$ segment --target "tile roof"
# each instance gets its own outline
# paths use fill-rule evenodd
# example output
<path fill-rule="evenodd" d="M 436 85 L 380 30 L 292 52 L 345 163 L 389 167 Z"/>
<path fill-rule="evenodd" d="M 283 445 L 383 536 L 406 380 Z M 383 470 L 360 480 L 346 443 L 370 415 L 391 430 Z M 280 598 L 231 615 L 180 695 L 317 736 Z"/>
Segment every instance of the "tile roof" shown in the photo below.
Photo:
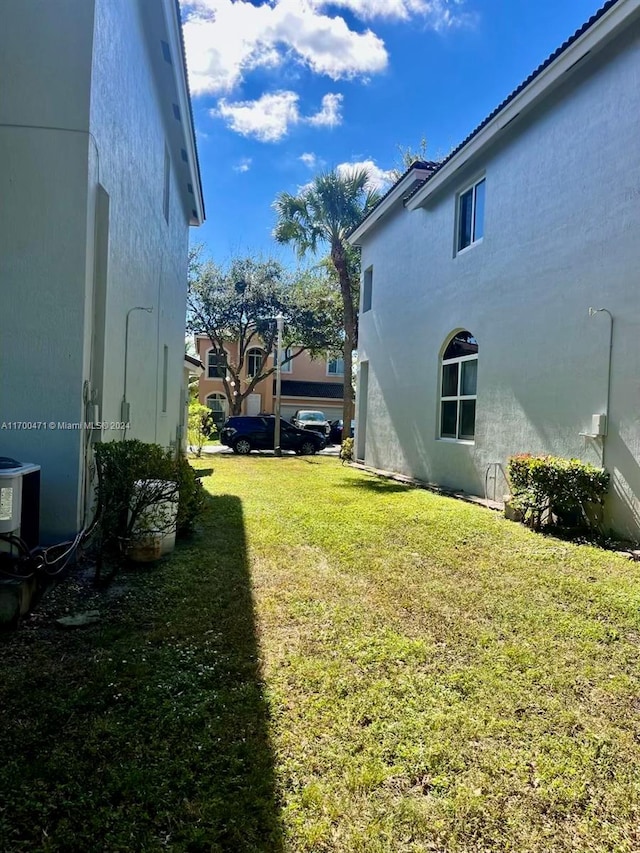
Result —
<path fill-rule="evenodd" d="M 621 0 L 608 0 L 605 4 L 596 12 L 572 35 L 546 59 L 515 89 L 457 146 L 439 163 L 430 176 L 423 181 L 419 186 L 414 187 L 407 197 L 412 198 L 421 188 L 429 180 L 438 172 L 456 155 L 488 124 L 501 112 L 549 66 L 598 21 L 607 12 Z"/>
<path fill-rule="evenodd" d="M 287 380 L 281 380 L 281 394 L 284 396 L 332 399 L 343 400 L 344 387 L 342 383 L 328 382 L 318 382 Z M 274 395 L 276 383 L 274 379 Z"/>
<path fill-rule="evenodd" d="M 407 169 L 378 200 L 363 219 L 352 228 L 348 232 L 347 236 L 354 232 L 362 222 L 366 221 L 380 206 L 403 180 L 414 170 L 422 170 L 429 171 L 432 175 L 436 172 L 440 165 L 440 161 L 429 161 L 415 160 Z M 408 194 L 410 196 L 425 183 L 427 178 L 418 181 Z"/>
<path fill-rule="evenodd" d="M 550 65 L 601 18 L 605 13 L 622 0 L 608 0 L 601 8 L 540 65 L 515 89 L 456 147 L 441 161 L 416 161 L 392 186 L 372 209 L 349 233 L 356 231 L 374 212 L 377 208 L 396 188 L 412 169 L 429 169 L 430 175 L 415 184 L 407 195 L 405 201 L 416 195 L 421 189 L 428 182 L 488 124 Z"/>

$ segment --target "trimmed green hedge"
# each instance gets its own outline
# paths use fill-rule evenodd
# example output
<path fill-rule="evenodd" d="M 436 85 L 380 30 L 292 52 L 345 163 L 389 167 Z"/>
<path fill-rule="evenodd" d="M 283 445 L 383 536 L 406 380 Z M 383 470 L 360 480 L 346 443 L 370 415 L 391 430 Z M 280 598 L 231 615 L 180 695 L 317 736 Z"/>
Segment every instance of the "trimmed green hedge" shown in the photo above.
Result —
<path fill-rule="evenodd" d="M 540 529 L 546 516 L 548 522 L 554 515 L 558 524 L 568 527 L 593 527 L 588 511 L 588 505 L 602 505 L 608 489 L 610 476 L 607 471 L 576 459 L 569 459 L 547 456 L 542 457 L 521 454 L 508 459 L 508 473 L 514 498 L 513 505 L 523 513 L 525 522 L 534 529 Z"/>

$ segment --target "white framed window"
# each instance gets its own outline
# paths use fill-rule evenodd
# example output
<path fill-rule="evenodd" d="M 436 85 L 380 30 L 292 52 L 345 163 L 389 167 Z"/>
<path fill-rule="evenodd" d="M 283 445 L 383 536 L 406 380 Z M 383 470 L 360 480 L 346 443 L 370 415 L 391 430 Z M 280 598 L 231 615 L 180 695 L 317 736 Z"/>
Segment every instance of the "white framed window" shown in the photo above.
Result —
<path fill-rule="evenodd" d="M 327 358 L 327 375 L 332 376 L 344 376 L 344 360 L 341 356 L 337 358 Z"/>
<path fill-rule="evenodd" d="M 372 309 L 372 291 L 373 267 L 370 267 L 365 270 L 363 275 L 362 296 L 362 314 Z"/>
<path fill-rule="evenodd" d="M 218 430 L 227 418 L 228 406 L 228 402 L 224 394 L 214 393 L 207 396 L 204 404 L 211 410 L 216 427 Z"/>
<path fill-rule="evenodd" d="M 211 348 L 207 354 L 207 378 L 212 379 L 224 377 L 226 373 L 227 357 L 225 350 L 218 350 Z"/>
<path fill-rule="evenodd" d="M 460 331 L 453 335 L 442 356 L 440 375 L 439 438 L 454 441 L 475 441 L 475 431 L 477 388 L 478 344 L 474 336 L 468 331 Z"/>
<path fill-rule="evenodd" d="M 264 356 L 263 352 L 258 348 L 253 348 L 247 352 L 247 377 L 252 378 L 261 372 Z"/>
<path fill-rule="evenodd" d="M 484 234 L 484 220 L 486 181 L 484 177 L 459 193 L 457 200 L 457 228 L 456 251 L 459 252 L 480 241 Z"/>
<path fill-rule="evenodd" d="M 163 198 L 163 214 L 166 222 L 169 223 L 170 195 L 171 171 L 171 160 L 168 146 L 165 143 L 164 162 Z"/>
<path fill-rule="evenodd" d="M 293 369 L 292 361 L 291 361 L 293 353 L 292 352 L 292 347 L 288 347 L 283 350 L 283 359 L 281 367 L 281 373 L 291 373 Z M 274 350 L 273 357 L 274 365 L 277 365 L 277 350 Z"/>

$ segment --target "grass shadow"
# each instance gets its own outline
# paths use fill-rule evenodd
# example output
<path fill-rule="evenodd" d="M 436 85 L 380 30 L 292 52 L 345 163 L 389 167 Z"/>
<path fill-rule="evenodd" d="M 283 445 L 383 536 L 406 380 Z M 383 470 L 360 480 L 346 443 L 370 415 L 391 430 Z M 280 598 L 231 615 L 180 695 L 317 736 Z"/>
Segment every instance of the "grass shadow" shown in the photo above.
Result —
<path fill-rule="evenodd" d="M 25 643 L 26 631 L 18 632 L 6 677 L 0 685 L 0 718 L 6 746 L 0 768 L 0 786 L 5 794 L 0 812 L 0 850 L 83 851 L 93 849 L 124 850 L 171 849 L 199 853 L 281 853 L 283 846 L 269 726 L 269 711 L 263 686 L 242 506 L 237 496 L 207 496 L 204 519 L 196 534 L 155 570 L 120 574 L 126 595 L 99 598 L 100 625 L 83 632 L 33 634 Z"/>
<path fill-rule="evenodd" d="M 419 488 L 411 483 L 406 484 L 397 481 L 381 478 L 374 478 L 368 477 L 355 479 L 344 478 L 340 484 L 362 491 L 368 491 L 380 494 L 391 494 L 401 492 L 407 492 Z"/>

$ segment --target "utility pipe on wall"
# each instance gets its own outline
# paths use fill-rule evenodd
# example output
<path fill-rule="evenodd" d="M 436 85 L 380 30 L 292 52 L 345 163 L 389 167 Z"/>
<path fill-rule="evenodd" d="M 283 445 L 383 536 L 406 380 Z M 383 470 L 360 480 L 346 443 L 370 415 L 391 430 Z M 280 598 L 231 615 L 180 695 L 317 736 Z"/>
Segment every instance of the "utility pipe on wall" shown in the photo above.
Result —
<path fill-rule="evenodd" d="M 614 319 L 612 314 L 607 308 L 597 308 L 589 307 L 588 311 L 590 318 L 600 313 L 604 313 L 608 315 L 609 319 L 609 338 L 608 357 L 607 380 L 606 405 L 605 414 L 605 429 L 602 438 L 602 447 L 601 462 L 602 468 L 605 468 L 605 445 L 609 430 L 610 409 L 611 387 L 612 358 L 613 338 L 613 331 Z"/>

